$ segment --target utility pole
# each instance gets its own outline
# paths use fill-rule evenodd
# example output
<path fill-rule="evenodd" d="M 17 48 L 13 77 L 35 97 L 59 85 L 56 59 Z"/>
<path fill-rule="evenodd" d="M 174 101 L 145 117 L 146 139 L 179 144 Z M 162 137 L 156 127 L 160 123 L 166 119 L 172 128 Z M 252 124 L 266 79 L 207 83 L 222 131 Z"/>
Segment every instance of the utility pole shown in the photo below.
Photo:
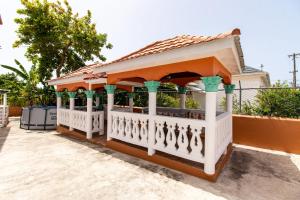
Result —
<path fill-rule="evenodd" d="M 293 71 L 289 72 L 293 74 L 293 81 L 292 85 L 295 89 L 297 86 L 297 80 L 296 76 L 298 71 L 297 72 L 296 63 L 296 59 L 299 55 L 300 57 L 300 53 L 294 53 L 290 55 L 288 55 L 289 58 L 292 57 L 293 63 Z"/>

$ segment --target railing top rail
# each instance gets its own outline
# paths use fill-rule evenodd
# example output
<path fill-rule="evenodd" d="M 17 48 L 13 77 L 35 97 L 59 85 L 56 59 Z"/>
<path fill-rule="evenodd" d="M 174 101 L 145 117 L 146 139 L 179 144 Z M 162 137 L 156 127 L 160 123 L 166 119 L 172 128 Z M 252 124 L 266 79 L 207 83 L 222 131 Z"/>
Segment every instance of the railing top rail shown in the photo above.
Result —
<path fill-rule="evenodd" d="M 168 116 L 155 115 L 155 119 L 165 120 L 167 121 L 174 120 L 174 122 L 182 123 L 193 124 L 191 125 L 201 126 L 205 127 L 207 123 L 205 120 L 193 119 L 188 118 L 184 118 Z"/>
<path fill-rule="evenodd" d="M 230 116 L 232 114 L 229 112 L 225 112 L 221 114 L 216 117 L 216 120 L 219 121 L 220 121 Z"/>

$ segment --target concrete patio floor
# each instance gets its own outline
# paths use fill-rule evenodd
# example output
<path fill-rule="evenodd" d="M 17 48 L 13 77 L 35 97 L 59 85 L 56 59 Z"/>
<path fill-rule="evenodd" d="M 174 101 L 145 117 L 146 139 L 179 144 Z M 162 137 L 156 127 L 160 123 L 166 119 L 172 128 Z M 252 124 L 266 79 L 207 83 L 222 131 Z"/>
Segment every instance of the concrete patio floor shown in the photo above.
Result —
<path fill-rule="evenodd" d="M 53 131 L 30 131 L 19 129 L 19 123 L 17 118 L 12 120 L 7 128 L 0 128 L 0 199 L 39 199 L 134 199 L 239 199 L 248 200 L 270 199 L 274 200 L 279 199 L 300 199 L 300 156 L 253 150 L 239 147 L 235 147 L 231 159 L 215 184 L 173 170 L 98 146 L 68 138 Z"/>

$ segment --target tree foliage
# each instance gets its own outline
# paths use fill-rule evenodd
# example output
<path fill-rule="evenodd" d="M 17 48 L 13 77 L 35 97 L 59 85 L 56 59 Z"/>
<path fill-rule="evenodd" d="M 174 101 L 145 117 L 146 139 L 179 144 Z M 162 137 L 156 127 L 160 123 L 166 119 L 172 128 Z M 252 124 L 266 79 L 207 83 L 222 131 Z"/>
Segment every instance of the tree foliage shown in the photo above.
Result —
<path fill-rule="evenodd" d="M 85 16 L 81 17 L 77 14 L 73 14 L 72 9 L 66 0 L 63 4 L 59 1 L 55 2 L 51 2 L 47 0 L 21 0 L 21 2 L 24 7 L 16 11 L 21 16 L 15 19 L 15 21 L 19 26 L 16 32 L 18 37 L 13 46 L 18 47 L 25 45 L 27 46 L 26 57 L 36 66 L 42 82 L 51 78 L 53 72 L 55 72 L 57 77 L 61 77 L 61 74 L 75 70 L 84 65 L 85 62 L 90 60 L 99 59 L 104 62 L 106 58 L 101 53 L 102 48 L 112 48 L 111 44 L 107 42 L 107 34 L 97 33 L 95 24 L 91 22 L 92 15 L 89 10 Z"/>
<path fill-rule="evenodd" d="M 277 83 L 273 85 L 274 89 L 262 90 L 259 91 L 256 97 L 256 104 L 254 109 L 257 114 L 262 115 L 281 117 L 286 117 L 299 118 L 300 116 L 300 90 L 298 89 L 289 88 L 288 84 L 284 83 L 277 82 Z"/>
<path fill-rule="evenodd" d="M 40 88 L 38 87 L 39 81 L 39 74 L 36 66 L 34 64 L 28 72 L 27 72 L 24 66 L 17 60 L 15 60 L 16 66 L 0 65 L 0 66 L 13 72 L 13 74 L 2 75 L 7 79 L 3 79 L 3 88 L 10 90 L 9 96 L 12 96 L 15 102 L 9 101 L 10 105 L 18 105 L 20 106 L 38 104 L 47 104 L 53 101 L 54 87 L 46 87 Z M 17 77 L 22 78 L 21 82 Z M 4 86 L 8 84 L 8 87 Z"/>
<path fill-rule="evenodd" d="M 258 89 L 258 92 L 253 101 L 247 100 L 242 102 L 241 107 L 238 101 L 236 95 L 233 95 L 233 113 L 239 114 L 254 115 L 268 116 L 281 117 L 296 118 L 300 118 L 300 89 L 290 88 L 287 83 L 282 83 L 278 81 L 270 88 L 264 88 Z M 226 101 L 224 97 L 221 104 L 225 108 L 226 106 Z"/>
<path fill-rule="evenodd" d="M 24 106 L 25 104 L 25 100 L 24 98 L 20 98 L 22 94 L 22 91 L 25 85 L 26 84 L 22 81 L 20 81 L 14 73 L 9 73 L 5 74 L 0 74 L 0 88 L 3 89 L 9 90 L 8 97 L 8 104 L 12 106 Z"/>

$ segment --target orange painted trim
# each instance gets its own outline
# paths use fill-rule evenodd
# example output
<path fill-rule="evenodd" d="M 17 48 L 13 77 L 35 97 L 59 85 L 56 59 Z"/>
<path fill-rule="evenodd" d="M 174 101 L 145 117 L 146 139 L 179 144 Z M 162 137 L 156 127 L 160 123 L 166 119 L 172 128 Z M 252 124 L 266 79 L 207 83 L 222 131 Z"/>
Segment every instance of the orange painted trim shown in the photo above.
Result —
<path fill-rule="evenodd" d="M 292 153 L 300 154 L 300 119 L 294 119 L 282 118 L 270 117 L 248 116 L 237 115 L 233 115 L 233 139 L 234 143 L 262 148 L 287 152 Z"/>
<path fill-rule="evenodd" d="M 229 71 L 214 57 L 209 57 L 207 58 L 187 61 L 169 64 L 152 67 L 123 72 L 116 73 L 112 74 L 108 74 L 108 84 L 115 84 L 120 81 L 127 80 L 131 78 L 141 78 L 148 81 L 153 80 L 158 81 L 162 78 L 170 74 L 174 73 L 187 72 L 191 72 L 199 74 L 199 76 L 214 76 L 218 75 L 223 77 L 225 83 L 230 85 L 231 81 L 231 75 Z"/>
<path fill-rule="evenodd" d="M 80 88 L 83 88 L 87 90 L 89 89 L 89 84 L 85 82 L 77 82 L 75 83 L 71 83 L 67 84 L 57 85 L 57 91 L 61 92 L 62 91 L 66 89 L 69 91 L 76 91 Z"/>

